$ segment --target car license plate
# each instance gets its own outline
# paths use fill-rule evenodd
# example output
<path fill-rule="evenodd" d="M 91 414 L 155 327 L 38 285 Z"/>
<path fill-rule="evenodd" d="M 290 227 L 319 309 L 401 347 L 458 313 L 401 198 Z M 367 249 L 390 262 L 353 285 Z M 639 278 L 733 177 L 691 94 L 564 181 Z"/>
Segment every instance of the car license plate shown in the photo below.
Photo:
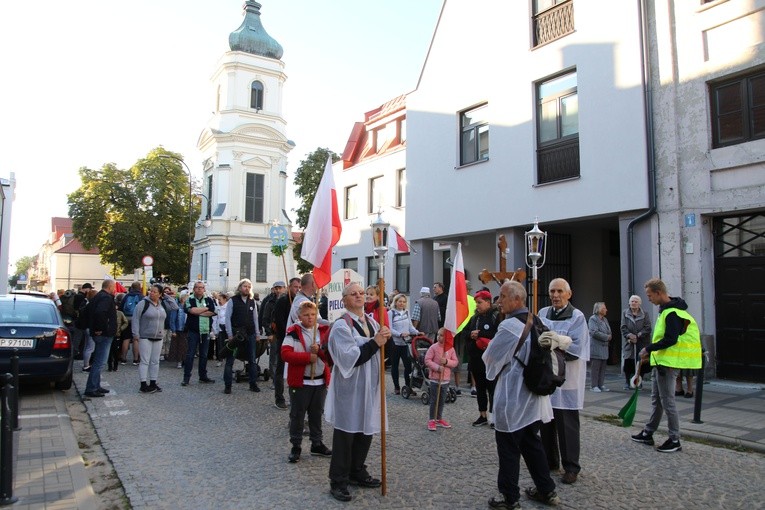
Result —
<path fill-rule="evenodd" d="M 4 338 L 0 338 L 0 348 L 9 348 L 30 349 L 34 348 L 34 339 L 20 339 Z"/>

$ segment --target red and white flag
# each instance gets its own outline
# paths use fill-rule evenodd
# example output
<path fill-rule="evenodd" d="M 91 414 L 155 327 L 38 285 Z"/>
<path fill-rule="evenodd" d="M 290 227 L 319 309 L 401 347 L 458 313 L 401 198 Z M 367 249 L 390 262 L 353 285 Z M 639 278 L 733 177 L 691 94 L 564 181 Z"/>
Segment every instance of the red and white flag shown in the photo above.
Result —
<path fill-rule="evenodd" d="M 399 234 L 395 229 L 391 227 L 390 232 L 392 235 L 389 236 L 389 247 L 393 247 L 396 251 L 403 252 L 410 252 L 409 244 L 404 237 Z"/>
<path fill-rule="evenodd" d="M 335 186 L 333 177 L 331 156 L 328 158 L 322 178 L 312 204 L 307 226 L 304 232 L 301 258 L 314 266 L 313 274 L 317 289 L 326 286 L 331 279 L 332 248 L 338 243 L 342 230 Z"/>
<path fill-rule="evenodd" d="M 465 274 L 461 250 L 461 244 L 458 244 L 457 250 L 454 259 L 446 309 L 446 316 L 444 322 L 444 327 L 446 330 L 444 350 L 454 347 L 454 336 L 458 331 L 459 326 L 463 323 L 469 314 L 469 310 L 467 290 Z"/>

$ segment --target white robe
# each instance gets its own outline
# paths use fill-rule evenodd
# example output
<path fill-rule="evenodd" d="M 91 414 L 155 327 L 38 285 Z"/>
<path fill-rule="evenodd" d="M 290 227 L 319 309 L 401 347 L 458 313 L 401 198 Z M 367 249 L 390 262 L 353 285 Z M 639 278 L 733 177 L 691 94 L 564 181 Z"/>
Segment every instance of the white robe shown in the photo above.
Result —
<path fill-rule="evenodd" d="M 358 366 L 354 366 L 360 355 L 360 347 L 372 339 L 362 336 L 341 317 L 333 324 L 329 337 L 329 351 L 334 362 L 324 410 L 325 419 L 337 429 L 350 433 L 362 433 L 368 435 L 380 432 L 381 402 L 380 379 L 380 355 L 378 351 L 368 361 Z M 367 317 L 367 321 L 374 326 L 374 331 L 379 331 L 379 326 L 375 320 Z M 354 320 L 358 320 L 358 316 L 348 312 Z M 386 410 L 386 431 L 387 429 L 387 408 Z"/>
<path fill-rule="evenodd" d="M 538 420 L 546 423 L 554 419 L 549 396 L 542 396 L 531 393 L 523 382 L 523 367 L 513 355 L 525 324 L 514 317 L 510 317 L 499 325 L 497 332 L 482 356 L 486 369 L 486 378 L 492 380 L 497 379 L 494 393 L 493 416 L 496 431 L 512 433 Z M 531 336 L 527 335 L 526 340 L 516 356 L 527 363 L 529 355 Z M 510 365 L 503 369 L 509 362 Z"/>
<path fill-rule="evenodd" d="M 572 342 L 566 352 L 578 357 L 578 360 L 566 360 L 566 379 L 563 385 L 550 396 L 553 409 L 578 410 L 583 409 L 586 384 L 586 364 L 590 356 L 590 336 L 587 321 L 583 313 L 574 307 L 572 318 L 561 320 L 550 320 L 546 318 L 550 306 L 539 310 L 538 316 L 547 327 L 553 331 L 571 338 Z"/>

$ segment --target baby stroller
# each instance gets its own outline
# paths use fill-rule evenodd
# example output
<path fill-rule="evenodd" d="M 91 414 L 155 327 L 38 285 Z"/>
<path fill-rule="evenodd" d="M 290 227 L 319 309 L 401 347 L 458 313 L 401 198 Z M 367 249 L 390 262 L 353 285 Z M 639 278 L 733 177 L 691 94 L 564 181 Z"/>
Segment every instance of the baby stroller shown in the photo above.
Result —
<path fill-rule="evenodd" d="M 410 348 L 406 351 L 412 362 L 412 372 L 410 377 L 411 387 L 418 389 L 422 389 L 423 385 L 428 386 L 428 374 L 429 370 L 425 364 L 425 356 L 433 341 L 426 336 L 422 335 L 413 337 L 410 343 Z M 450 387 L 443 396 L 445 402 L 450 403 L 456 401 L 456 390 Z M 428 405 L 430 400 L 429 391 L 422 391 L 420 398 L 424 405 Z M 408 399 L 411 394 L 411 388 L 405 386 L 401 389 L 401 394 L 404 398 Z"/>
<path fill-rule="evenodd" d="M 270 337 L 262 337 L 257 340 L 256 347 L 256 357 L 254 361 L 254 368 L 248 362 L 248 355 L 246 341 L 241 333 L 237 333 L 226 341 L 224 348 L 222 351 L 227 357 L 227 350 L 235 351 L 235 359 L 243 363 L 243 368 L 234 371 L 234 378 L 236 383 L 249 380 L 249 370 L 257 370 L 258 377 L 262 377 L 263 381 L 267 381 L 270 376 L 270 371 L 268 368 L 260 370 L 259 359 L 262 354 L 268 350 Z"/>

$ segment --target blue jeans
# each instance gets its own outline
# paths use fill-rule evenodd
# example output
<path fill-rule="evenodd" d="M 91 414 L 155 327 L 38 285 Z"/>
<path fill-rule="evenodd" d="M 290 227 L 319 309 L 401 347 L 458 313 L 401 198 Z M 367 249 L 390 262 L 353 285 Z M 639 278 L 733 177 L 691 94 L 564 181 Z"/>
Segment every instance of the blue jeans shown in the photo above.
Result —
<path fill-rule="evenodd" d="M 248 372 L 249 381 L 250 385 L 256 384 L 257 378 L 259 374 L 259 367 L 257 367 L 255 362 L 257 350 L 257 338 L 255 334 L 247 335 L 247 345 L 242 348 L 246 349 L 247 355 L 247 362 L 249 363 Z M 235 357 L 233 352 L 227 356 L 224 368 L 223 378 L 225 386 L 231 386 L 233 381 L 233 365 Z"/>
<path fill-rule="evenodd" d="M 104 336 L 93 336 L 92 338 L 95 344 L 95 348 L 91 358 L 91 367 L 86 385 L 85 392 L 90 393 L 94 392 L 101 387 L 101 372 L 108 359 L 109 351 L 112 341 L 112 337 Z"/>
<path fill-rule="evenodd" d="M 190 381 L 195 354 L 197 354 L 197 347 L 199 347 L 199 360 L 198 375 L 200 380 L 208 378 L 207 371 L 207 355 L 209 347 L 209 335 L 193 331 L 187 331 L 188 348 L 184 365 L 184 381 Z"/>

